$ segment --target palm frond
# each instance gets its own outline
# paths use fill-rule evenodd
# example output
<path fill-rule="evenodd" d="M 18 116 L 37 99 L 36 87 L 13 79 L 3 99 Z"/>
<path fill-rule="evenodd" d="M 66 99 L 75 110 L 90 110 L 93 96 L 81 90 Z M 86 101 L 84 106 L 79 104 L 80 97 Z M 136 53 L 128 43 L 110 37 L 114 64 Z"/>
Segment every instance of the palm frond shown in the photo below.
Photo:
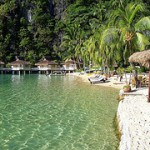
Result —
<path fill-rule="evenodd" d="M 138 31 L 150 30 L 150 16 L 146 17 L 145 17 L 139 20 L 135 25 L 135 30 Z"/>
<path fill-rule="evenodd" d="M 139 50 L 144 50 L 147 45 L 150 45 L 150 42 L 147 37 L 144 36 L 144 35 L 140 33 L 136 33 L 138 42 L 137 43 L 137 44 L 139 48 Z"/>
<path fill-rule="evenodd" d="M 116 28 L 110 28 L 106 29 L 102 34 L 101 43 L 101 45 L 110 45 L 112 43 L 116 43 L 117 41 L 118 38 L 119 40 L 118 31 L 120 31 Z"/>
<path fill-rule="evenodd" d="M 129 21 L 130 25 L 133 21 L 133 20 L 135 17 L 137 13 L 137 12 L 141 11 L 141 13 L 144 9 L 144 5 L 142 3 L 138 4 L 134 3 L 130 3 L 129 6 L 129 13 L 131 13 L 130 18 L 129 16 Z"/>

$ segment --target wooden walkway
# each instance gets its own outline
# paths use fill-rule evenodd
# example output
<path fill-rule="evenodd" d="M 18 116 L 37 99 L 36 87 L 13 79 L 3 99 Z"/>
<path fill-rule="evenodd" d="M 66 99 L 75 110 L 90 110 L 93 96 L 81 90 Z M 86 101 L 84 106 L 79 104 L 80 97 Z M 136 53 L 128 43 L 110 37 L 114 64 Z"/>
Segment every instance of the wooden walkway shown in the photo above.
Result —
<path fill-rule="evenodd" d="M 56 68 L 57 69 L 52 68 L 54 69 L 47 69 L 43 70 L 45 69 L 33 68 L 21 69 L 15 70 L 17 69 L 7 68 L 0 68 L 0 74 L 27 74 L 25 73 L 30 74 L 37 74 L 35 73 L 42 74 L 58 74 L 56 73 L 60 74 L 64 74 L 68 72 L 71 73 L 69 72 L 74 72 L 74 70 L 68 70 Z"/>

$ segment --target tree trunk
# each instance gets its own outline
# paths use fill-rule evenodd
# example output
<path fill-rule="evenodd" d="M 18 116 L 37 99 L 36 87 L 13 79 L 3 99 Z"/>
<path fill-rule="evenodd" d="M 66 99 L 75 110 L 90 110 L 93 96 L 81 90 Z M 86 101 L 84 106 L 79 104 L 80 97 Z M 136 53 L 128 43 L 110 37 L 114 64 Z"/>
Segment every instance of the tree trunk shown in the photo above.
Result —
<path fill-rule="evenodd" d="M 134 70 L 134 76 L 136 84 L 136 88 L 140 87 L 139 86 L 138 77 L 137 70 Z"/>

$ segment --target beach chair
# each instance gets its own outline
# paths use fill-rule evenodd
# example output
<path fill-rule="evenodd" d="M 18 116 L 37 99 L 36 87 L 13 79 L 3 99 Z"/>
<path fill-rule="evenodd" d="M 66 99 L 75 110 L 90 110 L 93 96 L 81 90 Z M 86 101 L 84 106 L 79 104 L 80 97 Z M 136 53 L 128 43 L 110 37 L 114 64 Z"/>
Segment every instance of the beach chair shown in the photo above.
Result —
<path fill-rule="evenodd" d="M 95 77 L 89 77 L 88 79 L 90 82 L 92 84 L 100 82 L 105 82 L 107 80 L 102 76 L 97 76 Z"/>

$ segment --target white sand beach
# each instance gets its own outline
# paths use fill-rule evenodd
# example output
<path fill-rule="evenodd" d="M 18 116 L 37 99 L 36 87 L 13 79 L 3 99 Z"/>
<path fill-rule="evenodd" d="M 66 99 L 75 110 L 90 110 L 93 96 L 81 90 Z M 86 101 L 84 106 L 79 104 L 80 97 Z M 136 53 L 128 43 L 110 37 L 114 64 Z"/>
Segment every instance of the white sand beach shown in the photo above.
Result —
<path fill-rule="evenodd" d="M 101 82 L 94 84 L 92 84 L 98 86 L 99 85 L 100 86 L 111 87 L 119 89 L 123 89 L 122 88 L 126 83 L 125 84 L 125 79 L 123 79 L 120 83 L 119 78 L 117 78 L 116 76 L 114 77 L 107 78 L 109 79 L 104 83 L 105 82 Z M 88 78 L 91 77 L 87 74 L 82 75 L 78 74 L 73 74 L 81 78 L 83 82 L 88 82 L 90 85 L 90 81 L 89 83 Z"/>
<path fill-rule="evenodd" d="M 119 125 L 120 130 L 122 137 L 121 135 L 120 148 L 118 149 L 123 150 L 149 150 L 150 148 L 150 103 L 147 102 L 147 96 L 143 95 L 126 96 L 124 99 L 125 100 L 120 101 L 118 108 L 117 114 Z M 145 92 L 147 93 L 148 92 L 145 88 Z"/>

